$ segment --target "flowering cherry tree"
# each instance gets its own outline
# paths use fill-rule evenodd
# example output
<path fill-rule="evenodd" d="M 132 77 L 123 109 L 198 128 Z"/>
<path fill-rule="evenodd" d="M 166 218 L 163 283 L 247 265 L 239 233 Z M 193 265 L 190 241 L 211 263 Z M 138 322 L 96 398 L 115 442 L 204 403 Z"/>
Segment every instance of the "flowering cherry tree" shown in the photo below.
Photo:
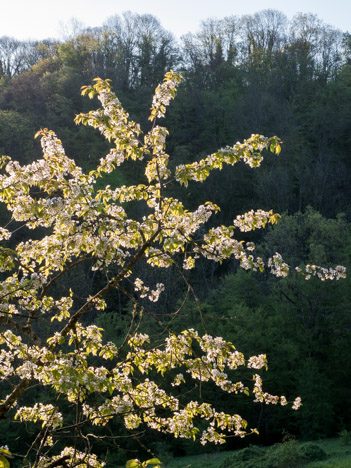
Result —
<path fill-rule="evenodd" d="M 147 284 L 146 278 L 135 277 L 135 266 L 142 261 L 154 268 L 168 268 L 178 264 L 179 274 L 195 267 L 200 256 L 218 263 L 234 256 L 243 268 L 262 271 L 267 267 L 275 276 L 287 276 L 289 267 L 278 253 L 266 262 L 255 254 L 255 245 L 251 242 L 244 243 L 237 238 L 237 233 L 263 228 L 269 223 L 276 223 L 279 216 L 271 211 L 251 211 L 236 218 L 231 226 L 219 226 L 204 230 L 207 222 L 220 208 L 209 201 L 192 212 L 186 209 L 181 201 L 167 194 L 169 181 L 185 185 L 190 181 L 204 182 L 213 170 L 242 161 L 255 169 L 261 164 L 263 149 L 280 154 L 279 138 L 253 135 L 242 143 L 223 148 L 198 162 L 178 166 L 171 172 L 165 147 L 167 129 L 157 124 L 175 95 L 181 76 L 171 70 L 156 89 L 150 113 L 151 130 L 144 135 L 139 125 L 131 120 L 112 90 L 108 80 L 96 79 L 93 86 L 83 88 L 82 94 L 99 98 L 102 108 L 76 116 L 76 122 L 96 128 L 114 145 L 95 169 L 86 174 L 65 153 L 61 142 L 52 131 L 45 129 L 39 131 L 44 158 L 25 166 L 4 156 L 1 160 L 0 198 L 11 214 L 11 222 L 0 230 L 0 268 L 2 273 L 0 285 L 0 379 L 8 394 L 0 393 L 0 419 L 14 414 L 15 419 L 37 423 L 37 433 L 23 461 L 23 466 L 47 467 L 56 466 L 105 466 L 90 449 L 94 426 L 106 426 L 112 418 L 120 418 L 128 430 L 133 431 L 144 425 L 176 437 L 199 439 L 203 442 L 225 443 L 226 433 L 241 437 L 256 431 L 239 414 L 227 414 L 204 402 L 182 400 L 177 392 L 167 391 L 151 375 L 168 375 L 173 390 L 188 379 L 213 383 L 224 392 L 251 396 L 255 402 L 288 405 L 287 397 L 265 393 L 257 371 L 267 366 L 265 354 L 246 358 L 232 344 L 219 337 L 201 336 L 194 330 L 186 330 L 176 336 L 169 328 L 164 343 L 152 346 L 149 335 L 128 332 L 121 347 L 103 340 L 103 330 L 85 319 L 87 311 L 105 309 L 109 291 L 117 289 L 134 303 L 134 311 L 147 309 L 145 299 L 155 303 L 164 289 L 163 283 Z M 82 301 L 70 288 L 62 298 L 52 292 L 61 279 L 84 262 L 94 270 L 109 272 L 100 290 Z M 99 190 L 95 186 L 98 179 L 113 171 L 127 160 L 145 161 L 145 183 L 112 189 L 108 186 Z M 308 279 L 312 275 L 325 279 L 338 279 L 345 276 L 345 270 L 341 265 L 331 270 L 308 264 L 305 271 L 298 271 Z M 23 398 L 33 385 L 51 388 L 52 402 L 34 400 L 31 406 L 23 406 Z M 132 200 L 145 205 L 144 216 L 138 220 L 127 216 L 126 206 Z M 235 369 L 245 366 L 253 371 L 251 386 L 235 380 Z M 63 433 L 74 434 L 74 444 L 56 452 L 56 439 Z M 75 424 L 65 420 L 62 404 L 75 406 Z M 14 232 L 20 228 L 34 234 L 17 243 L 13 240 Z M 298 397 L 290 403 L 296 410 L 301 402 Z M 46 326 L 48 318 L 53 323 L 51 328 Z M 123 286 L 128 279 L 130 288 Z"/>

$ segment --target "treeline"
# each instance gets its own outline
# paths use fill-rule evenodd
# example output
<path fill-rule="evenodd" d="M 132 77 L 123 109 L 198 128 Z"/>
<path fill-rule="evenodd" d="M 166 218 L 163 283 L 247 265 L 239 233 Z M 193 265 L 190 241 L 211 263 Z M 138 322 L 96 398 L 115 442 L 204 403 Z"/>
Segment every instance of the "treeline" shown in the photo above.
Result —
<path fill-rule="evenodd" d="M 75 130 L 72 117 L 85 106 L 79 95 L 79 88 L 97 76 L 111 79 L 117 94 L 132 116 L 147 127 L 146 114 L 154 87 L 171 67 L 180 70 L 185 77 L 179 96 L 166 122 L 170 129 L 169 147 L 175 162 L 179 160 L 195 160 L 203 152 L 233 143 L 254 133 L 278 134 L 284 142 L 282 158 L 279 162 L 270 161 L 253 179 L 251 173 L 247 179 L 245 170 L 219 175 L 209 190 L 216 195 L 231 220 L 232 210 L 228 211 L 228 196 L 221 188 L 225 185 L 235 196 L 235 212 L 259 203 L 292 213 L 311 205 L 325 215 L 332 216 L 341 211 L 349 216 L 350 170 L 348 151 L 350 140 L 350 71 L 351 41 L 349 36 L 325 24 L 313 14 L 298 14 L 289 22 L 280 11 L 266 10 L 256 14 L 219 20 L 210 19 L 201 24 L 200 32 L 186 34 L 178 44 L 153 16 L 129 13 L 111 18 L 100 28 L 82 30 L 64 42 L 22 42 L 6 37 L 0 38 L 0 151 L 24 162 L 37 158 L 38 152 L 31 136 L 42 126 L 53 128 L 68 145 L 68 150 L 84 167 L 103 153 L 104 149 L 98 137 L 83 129 Z M 247 190 L 243 192 L 237 181 L 244 179 Z"/>
<path fill-rule="evenodd" d="M 154 16 L 129 13 L 109 18 L 101 28 L 83 29 L 64 41 L 21 42 L 7 37 L 0 38 L 0 151 L 25 164 L 40 156 L 40 147 L 32 137 L 40 127 L 50 127 L 61 137 L 68 154 L 87 170 L 109 149 L 96 132 L 73 124 L 74 114 L 87 109 L 88 103 L 80 98 L 79 88 L 98 76 L 111 79 L 116 93 L 132 117 L 148 130 L 147 116 L 153 90 L 169 68 L 178 69 L 184 76 L 177 99 L 171 104 L 165 125 L 169 128 L 168 148 L 173 164 L 195 161 L 206 153 L 248 137 L 251 133 L 276 134 L 284 141 L 280 157 L 268 157 L 256 172 L 240 165 L 215 174 L 204 187 L 192 184 L 181 194 L 190 208 L 210 199 L 221 207 L 220 222 L 230 224 L 236 215 L 252 208 L 272 209 L 284 215 L 279 225 L 261 237 L 256 234 L 249 239 L 256 241 L 261 251 L 270 255 L 278 250 L 293 266 L 310 262 L 328 266 L 338 263 L 346 266 L 350 265 L 351 177 L 351 36 L 325 24 L 314 14 L 298 14 L 290 22 L 280 11 L 266 10 L 255 14 L 202 22 L 199 32 L 186 34 L 178 43 Z M 188 302 L 182 314 L 171 321 L 174 328 L 195 327 L 202 331 L 224 336 L 249 355 L 267 352 L 270 365 L 267 391 L 303 396 L 304 408 L 287 420 L 286 412 L 242 401 L 243 412 L 253 426 L 259 426 L 263 442 L 278 441 L 284 429 L 304 439 L 335 435 L 342 428 L 351 429 L 349 356 L 351 343 L 350 295 L 349 280 L 327 285 L 316 280 L 308 282 L 293 276 L 283 281 L 240 271 L 234 261 L 223 264 L 201 265 L 189 278 L 203 303 L 201 315 L 192 300 Z M 115 293 L 116 307 L 97 317 L 98 324 L 105 328 L 109 339 L 119 340 L 128 326 L 130 306 Z M 166 292 L 156 310 L 171 312 L 185 290 L 172 271 L 167 271 L 161 279 L 166 284 Z M 142 175 L 125 165 L 106 179 L 113 186 L 132 183 Z M 98 287 L 99 276 L 83 270 L 74 293 L 87 296 Z M 190 447 L 188 443 L 168 441 L 171 453 L 185 453 Z M 145 319 L 143 327 L 155 331 L 155 324 Z M 230 400 L 221 402 L 228 411 L 235 411 Z M 214 393 L 213 398 L 218 402 L 222 398 Z M 150 281 L 155 273 L 150 268 Z"/>

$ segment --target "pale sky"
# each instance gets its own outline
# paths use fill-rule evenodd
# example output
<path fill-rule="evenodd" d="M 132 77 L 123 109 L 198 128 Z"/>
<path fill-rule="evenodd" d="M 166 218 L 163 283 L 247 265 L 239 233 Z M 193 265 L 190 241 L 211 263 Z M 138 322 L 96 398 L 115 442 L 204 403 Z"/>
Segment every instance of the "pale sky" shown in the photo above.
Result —
<path fill-rule="evenodd" d="M 298 12 L 308 12 L 317 14 L 320 19 L 342 30 L 351 32 L 351 0 L 214 0 L 68 0 L 0 0 L 0 36 L 11 36 L 22 40 L 27 39 L 62 38 L 63 31 L 62 24 L 69 24 L 72 18 L 76 18 L 86 26 L 94 27 L 102 25 L 108 17 L 128 10 L 138 13 L 149 13 L 157 17 L 164 28 L 170 31 L 178 38 L 183 34 L 197 31 L 201 20 L 211 17 L 221 18 L 225 16 L 249 14 L 269 8 L 281 11 L 287 15 L 289 19 Z"/>

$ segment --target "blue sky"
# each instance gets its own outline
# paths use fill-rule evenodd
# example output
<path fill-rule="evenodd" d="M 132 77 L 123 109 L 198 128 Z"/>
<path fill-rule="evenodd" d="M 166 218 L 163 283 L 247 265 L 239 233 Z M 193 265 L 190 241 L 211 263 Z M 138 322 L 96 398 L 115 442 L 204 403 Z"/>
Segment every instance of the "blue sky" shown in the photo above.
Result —
<path fill-rule="evenodd" d="M 159 18 L 163 27 L 174 33 L 177 38 L 188 32 L 197 32 L 201 20 L 211 17 L 223 18 L 224 16 L 250 14 L 261 10 L 270 8 L 280 10 L 290 18 L 298 12 L 311 12 L 317 14 L 320 19 L 342 30 L 351 32 L 351 0 L 294 0 L 289 2 L 280 0 L 159 0 L 130 0 L 126 1 L 114 0 L 0 0 L 0 36 L 6 35 L 22 39 L 62 38 L 64 29 L 62 25 L 69 25 L 71 18 L 76 18 L 86 26 L 101 26 L 108 17 L 129 10 L 139 13 L 149 13 Z"/>

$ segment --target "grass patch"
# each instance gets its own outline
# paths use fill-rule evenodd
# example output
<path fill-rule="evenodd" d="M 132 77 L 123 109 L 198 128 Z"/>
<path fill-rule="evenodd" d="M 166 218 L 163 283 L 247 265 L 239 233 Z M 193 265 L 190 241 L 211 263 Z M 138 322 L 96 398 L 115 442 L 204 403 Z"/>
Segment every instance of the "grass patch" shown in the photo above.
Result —
<path fill-rule="evenodd" d="M 163 465 L 166 468 L 218 468 L 222 463 L 228 455 L 229 452 L 219 452 L 214 453 L 204 454 L 193 456 L 177 457 L 172 459 L 168 463 Z"/>
<path fill-rule="evenodd" d="M 283 443 L 274 445 L 268 448 L 264 447 L 251 446 L 244 449 L 228 452 L 220 452 L 191 456 L 173 458 L 163 465 L 164 468 L 297 468 L 301 467 L 310 468 L 351 468 L 351 445 L 344 445 L 342 439 L 328 439 L 303 443 L 290 439 Z"/>
<path fill-rule="evenodd" d="M 316 462 L 310 463 L 305 467 L 308 468 L 350 468 L 351 466 L 351 456 L 340 456 L 342 457 L 337 457 L 326 460 L 328 461 L 320 462 Z"/>

